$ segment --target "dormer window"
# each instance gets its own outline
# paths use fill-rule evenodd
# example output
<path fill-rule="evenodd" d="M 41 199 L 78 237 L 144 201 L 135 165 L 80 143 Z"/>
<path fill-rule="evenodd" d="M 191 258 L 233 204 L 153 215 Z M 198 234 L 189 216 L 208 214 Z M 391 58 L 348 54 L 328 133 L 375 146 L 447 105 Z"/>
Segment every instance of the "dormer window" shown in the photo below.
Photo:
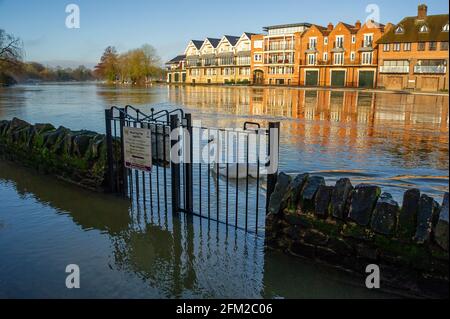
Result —
<path fill-rule="evenodd" d="M 449 23 L 448 23 L 444 25 L 442 29 L 443 32 L 449 32 Z"/>
<path fill-rule="evenodd" d="M 422 25 L 420 28 L 420 32 L 423 33 L 424 33 L 428 32 L 428 27 L 426 25 Z"/>
<path fill-rule="evenodd" d="M 404 30 L 402 26 L 398 26 L 395 31 L 396 34 L 403 34 L 404 32 Z"/>

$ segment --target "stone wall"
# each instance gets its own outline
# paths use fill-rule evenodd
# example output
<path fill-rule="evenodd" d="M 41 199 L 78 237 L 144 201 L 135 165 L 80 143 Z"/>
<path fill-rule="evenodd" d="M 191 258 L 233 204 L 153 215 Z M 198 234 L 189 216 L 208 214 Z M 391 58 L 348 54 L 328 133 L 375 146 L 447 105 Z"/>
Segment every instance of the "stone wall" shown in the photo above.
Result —
<path fill-rule="evenodd" d="M 269 211 L 266 221 L 266 244 L 270 247 L 282 250 L 290 254 L 309 258 L 364 275 L 368 264 L 378 264 L 381 272 L 381 283 L 384 288 L 398 289 L 403 293 L 421 296 L 448 297 L 449 260 L 448 255 L 448 233 L 449 227 L 448 204 L 449 194 L 445 195 L 444 203 L 440 206 L 435 200 L 416 189 L 405 191 L 402 207 L 394 200 L 391 195 L 383 192 L 378 186 L 362 184 L 354 187 L 348 179 L 341 179 L 333 186 L 327 186 L 323 177 L 301 174 L 293 178 L 281 172 L 278 177 L 276 188 L 270 199 Z"/>
<path fill-rule="evenodd" d="M 18 162 L 25 165 L 37 168 L 41 172 L 54 175 L 60 178 L 88 189 L 99 191 L 103 191 L 106 185 L 106 139 L 104 135 L 89 131 L 72 131 L 64 127 L 55 128 L 52 124 L 40 124 L 32 125 L 22 120 L 15 118 L 10 121 L 4 120 L 0 122 L 0 158 Z"/>

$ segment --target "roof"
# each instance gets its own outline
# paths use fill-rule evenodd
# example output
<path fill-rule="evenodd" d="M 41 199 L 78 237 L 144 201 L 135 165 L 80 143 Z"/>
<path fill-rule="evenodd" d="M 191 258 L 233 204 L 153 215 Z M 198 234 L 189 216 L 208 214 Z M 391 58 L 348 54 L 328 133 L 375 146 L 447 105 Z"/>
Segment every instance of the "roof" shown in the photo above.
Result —
<path fill-rule="evenodd" d="M 214 48 L 216 48 L 220 42 L 221 40 L 222 39 L 212 38 L 206 38 L 211 44 Z"/>
<path fill-rule="evenodd" d="M 199 51 L 200 47 L 201 48 L 204 42 L 205 41 L 199 40 L 193 40 L 191 41 Z"/>
<path fill-rule="evenodd" d="M 449 41 L 449 33 L 442 31 L 443 26 L 449 22 L 449 14 L 444 14 L 440 15 L 430 15 L 420 21 L 417 16 L 404 18 L 401 22 L 391 28 L 379 39 L 377 43 L 393 43 L 416 42 L 445 42 Z M 423 33 L 419 32 L 420 27 L 424 25 L 425 23 L 430 31 Z M 400 34 L 396 34 L 395 31 L 399 25 L 404 29 L 404 32 Z"/>
<path fill-rule="evenodd" d="M 238 41 L 240 38 L 241 37 L 233 36 L 226 35 L 224 36 L 232 46 L 235 46 Z"/>
<path fill-rule="evenodd" d="M 256 33 L 244 32 L 245 36 L 246 35 L 250 40 L 252 36 L 255 35 L 259 35 Z"/>
<path fill-rule="evenodd" d="M 300 27 L 302 26 L 308 28 L 312 25 L 309 23 L 296 23 L 294 24 L 288 24 L 278 25 L 268 26 L 263 28 L 264 31 L 268 31 L 274 29 L 287 28 L 296 27 Z"/>
<path fill-rule="evenodd" d="M 185 59 L 186 57 L 186 55 L 179 55 L 177 56 L 171 60 L 165 63 L 168 64 L 173 64 L 178 63 Z"/>

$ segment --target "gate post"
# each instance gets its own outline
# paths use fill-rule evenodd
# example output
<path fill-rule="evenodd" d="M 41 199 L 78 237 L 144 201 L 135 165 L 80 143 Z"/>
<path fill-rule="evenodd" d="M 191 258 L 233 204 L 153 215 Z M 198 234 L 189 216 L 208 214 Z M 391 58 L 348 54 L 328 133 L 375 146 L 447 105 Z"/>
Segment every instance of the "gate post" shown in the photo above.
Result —
<path fill-rule="evenodd" d="M 266 206 L 266 214 L 267 214 L 271 196 L 274 191 L 277 182 L 278 172 L 279 156 L 280 126 L 280 122 L 269 122 L 269 145 L 268 149 L 269 161 L 269 167 L 272 167 L 272 171 L 267 177 L 267 185 Z M 271 166 L 276 165 L 273 167 Z"/>
<path fill-rule="evenodd" d="M 179 141 L 172 139 L 172 132 L 179 127 L 179 120 L 178 115 L 170 115 L 170 127 L 171 133 L 170 131 L 171 141 L 171 179 L 172 201 L 172 213 L 174 214 L 179 212 L 180 208 L 179 209 L 180 195 L 180 168 L 179 159 L 174 159 L 172 152 L 174 148 Z"/>
<path fill-rule="evenodd" d="M 121 165 L 120 170 L 122 178 L 123 179 L 121 183 L 121 191 L 124 197 L 128 197 L 128 169 L 125 168 L 124 149 L 124 134 L 125 118 L 126 112 L 124 108 L 119 109 L 120 127 L 120 141 L 121 161 Z"/>
<path fill-rule="evenodd" d="M 112 193 L 117 192 L 117 190 L 114 175 L 113 147 L 112 134 L 111 122 L 113 119 L 113 109 L 105 109 L 105 113 L 106 135 L 107 157 L 107 183 L 108 191 Z"/>
<path fill-rule="evenodd" d="M 189 114 L 185 114 L 187 137 L 185 134 L 183 141 L 184 141 L 183 150 L 185 170 L 185 186 L 186 206 L 185 208 L 188 213 L 193 213 L 193 166 L 192 162 L 193 158 L 193 138 L 192 115 L 188 113 Z"/>

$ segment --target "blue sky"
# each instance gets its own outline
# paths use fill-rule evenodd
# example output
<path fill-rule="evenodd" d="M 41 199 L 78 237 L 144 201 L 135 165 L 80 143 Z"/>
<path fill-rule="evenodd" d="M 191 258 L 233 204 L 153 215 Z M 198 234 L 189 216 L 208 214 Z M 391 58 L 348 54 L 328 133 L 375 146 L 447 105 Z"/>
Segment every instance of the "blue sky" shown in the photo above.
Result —
<path fill-rule="evenodd" d="M 330 21 L 334 23 L 341 21 L 353 23 L 358 19 L 364 21 L 368 15 L 365 8 L 370 4 L 376 4 L 380 10 L 380 19 L 382 23 L 391 22 L 396 23 L 406 16 L 416 15 L 418 2 L 413 0 L 346 0 L 336 1 L 326 0 L 314 1 L 292 0 L 228 0 L 224 1 L 202 0 L 127 0 L 33 0 L 0 0 L 0 27 L 20 37 L 24 42 L 26 53 L 26 60 L 41 62 L 52 65 L 74 66 L 83 63 L 90 66 L 96 63 L 107 45 L 114 45 L 121 52 L 149 43 L 155 47 L 164 61 L 182 52 L 190 39 L 202 39 L 206 37 L 220 37 L 224 34 L 240 35 L 244 32 L 261 32 L 263 26 L 277 24 L 307 22 L 325 25 Z M 67 29 L 65 25 L 66 16 L 65 7 L 72 2 L 80 7 L 81 29 Z M 449 13 L 448 1 L 443 0 L 426 0 L 430 14 Z"/>

